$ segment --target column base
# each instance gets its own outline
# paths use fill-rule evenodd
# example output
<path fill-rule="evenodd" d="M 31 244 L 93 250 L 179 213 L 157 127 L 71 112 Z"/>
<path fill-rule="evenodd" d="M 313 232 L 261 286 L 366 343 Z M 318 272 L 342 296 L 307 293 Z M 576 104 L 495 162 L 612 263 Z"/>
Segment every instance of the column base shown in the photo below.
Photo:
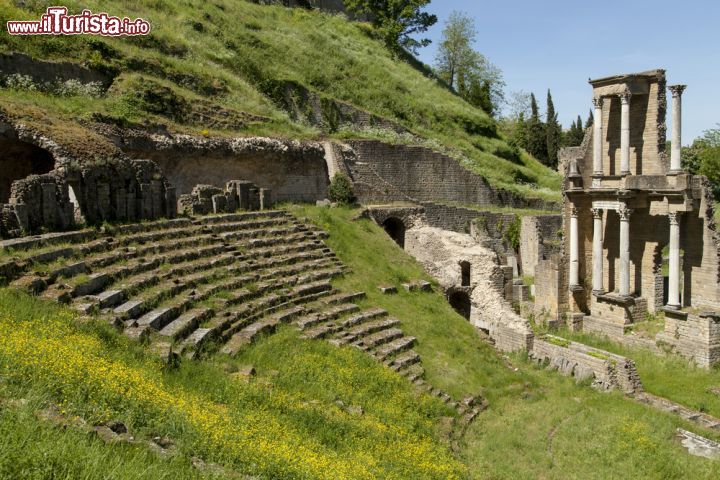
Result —
<path fill-rule="evenodd" d="M 668 304 L 664 306 L 665 309 L 674 310 L 680 310 L 681 306 L 680 304 Z"/>
<path fill-rule="evenodd" d="M 685 173 L 682 169 L 672 169 L 668 171 L 667 175 L 670 176 L 674 176 Z"/>
<path fill-rule="evenodd" d="M 624 177 L 625 176 L 631 175 L 631 172 L 629 171 L 621 171 L 619 175 Z"/>
<path fill-rule="evenodd" d="M 580 285 L 579 284 L 577 285 L 570 285 L 569 287 L 569 291 L 573 293 L 581 292 L 585 289 Z"/>
<path fill-rule="evenodd" d="M 593 290 L 592 292 L 593 296 L 599 296 L 603 295 L 607 293 L 604 289 L 599 289 L 601 290 Z"/>

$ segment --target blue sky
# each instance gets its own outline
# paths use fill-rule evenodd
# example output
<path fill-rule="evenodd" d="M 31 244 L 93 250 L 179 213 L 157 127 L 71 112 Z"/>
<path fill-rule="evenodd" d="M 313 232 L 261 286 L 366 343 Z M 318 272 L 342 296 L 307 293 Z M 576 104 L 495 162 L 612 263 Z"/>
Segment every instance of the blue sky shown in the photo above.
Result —
<path fill-rule="evenodd" d="M 453 10 L 464 11 L 475 19 L 478 33 L 475 47 L 502 70 L 507 84 L 506 91 L 524 90 L 535 93 L 543 110 L 547 89 L 551 90 L 559 119 L 565 128 L 580 114 L 584 121 L 591 106 L 591 90 L 587 79 L 661 68 L 667 69 L 668 84 L 681 83 L 689 85 L 683 96 L 683 143 L 688 144 L 704 130 L 715 127 L 720 121 L 720 0 L 625 0 L 586 1 L 582 0 L 506 0 L 482 1 L 460 0 L 434 0 L 427 8 L 440 19 L 427 35 L 434 43 L 420 52 L 421 60 L 432 65 L 444 22 Z"/>

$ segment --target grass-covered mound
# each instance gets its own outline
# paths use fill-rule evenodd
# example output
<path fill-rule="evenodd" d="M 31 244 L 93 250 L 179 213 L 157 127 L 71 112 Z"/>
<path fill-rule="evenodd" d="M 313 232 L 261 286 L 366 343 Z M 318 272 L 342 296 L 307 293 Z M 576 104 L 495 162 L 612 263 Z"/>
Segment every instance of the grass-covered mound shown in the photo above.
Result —
<path fill-rule="evenodd" d="M 495 122 L 483 111 L 471 106 L 415 67 L 396 57 L 373 35 L 370 26 L 347 21 L 344 17 L 273 6 L 263 6 L 240 0 L 216 0 L 208 3 L 198 0 L 82 1 L 71 0 L 66 4 L 72 14 L 87 8 L 120 16 L 141 17 L 152 23 L 151 36 L 130 38 L 104 38 L 81 35 L 67 36 L 13 37 L 0 33 L 0 51 L 21 51 L 40 59 L 71 60 L 119 74 L 107 95 L 96 98 L 81 95 L 59 96 L 13 89 L 0 89 L 0 108 L 43 129 L 49 123 L 37 118 L 36 106 L 54 121 L 78 123 L 98 113 L 120 124 L 148 122 L 167 124 L 171 130 L 206 135 L 262 135 L 317 139 L 325 134 L 315 127 L 292 119 L 278 104 L 288 80 L 320 95 L 325 109 L 337 99 L 397 124 L 421 138 L 420 142 L 463 159 L 469 168 L 486 176 L 493 185 L 531 196 L 559 200 L 560 177 L 524 152 L 509 146 L 498 132 Z M 0 5 L 0 21 L 38 18 L 51 3 L 42 1 L 22 2 L 5 2 Z M 379 138 L 395 142 L 419 142 L 411 136 L 395 134 L 381 129 L 355 129 L 336 125 L 330 135 L 338 137 Z"/>

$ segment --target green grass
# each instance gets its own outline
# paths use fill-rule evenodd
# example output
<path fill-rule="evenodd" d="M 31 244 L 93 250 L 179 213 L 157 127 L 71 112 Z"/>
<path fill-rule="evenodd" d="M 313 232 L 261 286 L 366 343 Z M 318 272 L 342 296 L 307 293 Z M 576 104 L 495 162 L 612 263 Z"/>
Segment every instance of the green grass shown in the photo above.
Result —
<path fill-rule="evenodd" d="M 685 358 L 676 354 L 660 355 L 647 349 L 626 347 L 606 338 L 591 334 L 578 333 L 561 330 L 555 334 L 611 352 L 630 358 L 635 361 L 637 368 L 646 391 L 669 399 L 691 408 L 705 412 L 720 419 L 720 396 L 710 393 L 709 388 L 720 387 L 720 368 L 706 369 L 695 366 Z"/>
<path fill-rule="evenodd" d="M 428 381 L 459 398 L 464 395 L 482 393 L 489 401 L 490 406 L 469 429 L 462 443 L 460 456 L 469 468 L 472 478 L 482 479 L 549 478 L 713 478 L 716 466 L 710 461 L 689 456 L 674 438 L 676 427 L 681 427 L 718 439 L 720 435 L 700 429 L 678 418 L 636 403 L 616 393 L 602 393 L 529 363 L 524 355 L 516 354 L 505 360 L 481 340 L 473 327 L 449 307 L 434 283 L 436 293 L 408 293 L 401 289 L 397 295 L 382 295 L 377 290 L 377 285 L 419 278 L 431 280 L 416 262 L 402 251 L 376 224 L 366 219 L 352 220 L 359 211 L 348 208 L 322 208 L 301 206 L 292 208 L 297 217 L 310 219 L 331 233 L 327 242 L 352 270 L 352 274 L 335 282 L 342 288 L 367 291 L 368 299 L 363 305 L 379 305 L 401 320 L 403 331 L 418 338 L 419 344 L 414 348 L 421 354 Z"/>
<path fill-rule="evenodd" d="M 187 457 L 178 456 L 165 459 L 153 453 L 146 446 L 121 444 L 108 446 L 92 435 L 77 427 L 65 427 L 38 418 L 37 412 L 45 408 L 43 399 L 34 398 L 26 403 L 10 402 L 0 406 L 0 477 L 10 479 L 46 479 L 51 478 L 84 479 L 110 478 L 119 479 L 175 479 L 222 478 L 211 473 L 202 474 L 192 467 Z M 5 397 L 6 391 L 0 383 L 0 397 Z"/>
<path fill-rule="evenodd" d="M 717 463 L 688 455 L 674 436 L 678 426 L 718 440 L 720 435 L 613 393 L 603 393 L 534 365 L 522 354 L 502 356 L 481 340 L 476 330 L 449 307 L 436 283 L 434 293 L 404 292 L 388 296 L 380 294 L 376 285 L 429 277 L 415 261 L 396 246 L 379 227 L 367 219 L 353 220 L 359 209 L 298 206 L 291 211 L 318 224 L 331 233 L 327 242 L 353 271 L 334 283 L 345 291 L 364 290 L 369 294 L 362 307 L 381 306 L 399 319 L 405 332 L 416 337 L 428 381 L 459 399 L 468 394 L 484 394 L 490 409 L 480 414 L 460 442 L 457 460 L 452 459 L 442 424 L 453 412 L 437 400 L 419 393 L 409 382 L 352 347 L 335 348 L 327 342 L 300 340 L 294 327 L 285 327 L 232 358 L 218 355 L 208 360 L 181 363 L 177 369 L 163 369 L 139 344 L 129 341 L 102 322 L 77 323 L 71 310 L 5 289 L 0 291 L 0 398 L 28 398 L 25 408 L 0 411 L 0 433 L 10 433 L 0 443 L 0 476 L 15 478 L 47 478 L 51 470 L 56 477 L 97 478 L 102 467 L 128 466 L 113 478 L 191 478 L 189 459 L 193 454 L 243 473 L 254 473 L 266 478 L 344 478 L 332 470 L 357 461 L 369 478 L 447 478 L 432 467 L 442 466 L 473 479 L 716 478 Z M 63 430 L 39 421 L 33 414 L 50 401 L 92 423 L 115 419 L 123 420 L 138 439 L 167 435 L 177 443 L 178 456 L 167 461 L 137 446 L 104 446 L 93 437 L 71 429 Z M 668 357 L 653 370 L 642 371 L 642 356 L 638 362 L 646 388 L 668 388 L 668 397 L 682 385 L 690 390 L 682 400 L 689 406 L 701 398 L 702 381 L 709 385 L 718 372 L 697 372 Z M 232 375 L 250 364 L 258 373 L 248 384 Z M 259 425 L 251 441 L 241 435 L 251 425 Z M 50 463 L 40 462 L 31 453 L 45 450 Z M 18 439 L 27 438 L 38 447 L 28 451 Z M 286 458 L 295 459 L 292 468 L 282 462 Z M 127 390 L 115 390 L 119 378 Z"/>
<path fill-rule="evenodd" d="M 488 345 L 479 340 L 478 332 L 449 306 L 442 295 L 417 292 L 405 292 L 400 283 L 415 279 L 423 279 L 431 282 L 435 291 L 440 293 L 440 288 L 434 280 L 424 272 L 422 266 L 396 246 L 374 222 L 366 219 L 351 221 L 358 211 L 350 208 L 323 208 L 300 206 L 292 208 L 293 213 L 301 218 L 307 218 L 331 233 L 327 243 L 350 268 L 353 273 L 335 282 L 339 288 L 349 291 L 365 291 L 368 298 L 360 303 L 365 306 L 380 306 L 399 319 L 405 332 L 421 339 L 416 349 L 424 360 L 428 381 L 457 398 L 482 392 L 491 399 L 503 394 L 503 387 L 511 376 Z M 390 284 L 398 286 L 398 295 L 384 295 L 378 289 L 378 285 Z M 474 356 L 484 358 L 484 362 L 478 363 Z"/>
<path fill-rule="evenodd" d="M 271 6 L 262 6 L 239 0 L 218 0 L 214 2 L 151 0 L 132 2 L 117 0 L 71 0 L 66 4 L 72 13 L 83 8 L 148 19 L 154 28 L 151 36 L 130 39 L 77 36 L 40 38 L 0 36 L 0 51 L 21 51 L 40 58 L 78 61 L 122 72 L 105 98 L 92 99 L 80 97 L 58 98 L 40 93 L 0 90 L 0 106 L 41 129 L 47 126 L 43 114 L 67 124 L 88 118 L 96 112 L 124 122 L 152 122 L 166 124 L 173 130 L 201 135 L 264 135 L 297 138 L 316 138 L 322 135 L 317 128 L 295 122 L 272 101 L 277 81 L 293 80 L 327 97 L 352 103 L 359 108 L 402 124 L 420 139 L 402 138 L 390 132 L 343 128 L 332 134 L 338 138 L 380 138 L 391 141 L 418 143 L 457 157 L 468 168 L 488 178 L 492 184 L 528 196 L 558 201 L 561 177 L 522 151 L 512 149 L 499 134 L 494 120 L 387 50 L 367 25 L 350 22 L 339 16 Z M 215 106 L 264 117 L 233 131 L 218 130 L 211 125 L 193 124 L 151 109 L 135 93 L 148 84 L 168 89 L 172 97 L 193 106 L 203 99 Z M 46 2 L 25 2 L 21 8 L 5 2 L 0 8 L 0 20 L 35 19 L 45 10 Z M 51 133 L 81 143 L 82 132 L 57 132 Z"/>
<path fill-rule="evenodd" d="M 463 451 L 463 457 L 471 471 L 476 473 L 475 478 L 500 479 L 534 478 L 553 479 L 659 478 L 668 479 L 701 478 L 709 479 L 717 476 L 717 462 L 690 456 L 684 451 L 675 438 L 675 430 L 678 426 L 697 431 L 671 415 L 658 412 L 624 398 L 618 393 L 600 393 L 556 374 L 526 366 L 517 357 L 516 364 L 522 372 L 514 390 L 493 403 L 469 429 Z"/>
<path fill-rule="evenodd" d="M 355 348 L 338 349 L 325 342 L 298 340 L 296 329 L 288 327 L 234 359 L 218 356 L 208 361 L 184 362 L 176 369 L 164 369 L 138 344 L 128 340 L 99 320 L 77 324 L 75 314 L 68 309 L 3 288 L 0 292 L 0 380 L 0 398 L 29 399 L 29 410 L 12 415 L 22 424 L 17 434 L 45 429 L 32 419 L 32 411 L 50 402 L 94 424 L 109 420 L 122 420 L 138 440 L 168 435 L 176 444 L 179 452 L 175 465 L 187 465 L 193 455 L 242 473 L 256 474 L 266 478 L 360 478 L 362 472 L 380 478 L 445 478 L 461 475 L 464 471 L 436 430 L 441 417 L 454 414 L 437 399 L 418 392 L 408 382 Z M 41 445 L 48 445 L 48 456 L 55 455 L 60 463 L 68 462 L 68 454 L 78 455 L 73 465 L 57 466 L 56 474 L 68 471 L 71 478 L 95 478 L 101 455 L 94 443 L 70 449 L 62 443 L 73 432 L 57 435 L 42 432 L 34 433 Z M 127 479 L 137 470 L 145 472 L 146 478 L 165 478 L 160 460 L 138 449 L 126 449 L 124 457 L 131 467 Z M 0 460 L 21 457 L 26 477 L 42 478 L 48 467 L 27 457 L 21 441 L 0 450 Z M 250 362 L 258 371 L 257 379 L 247 384 L 233 378 L 232 373 Z M 362 407 L 361 416 L 346 407 Z M 12 472 L 9 462 L 0 465 Z"/>

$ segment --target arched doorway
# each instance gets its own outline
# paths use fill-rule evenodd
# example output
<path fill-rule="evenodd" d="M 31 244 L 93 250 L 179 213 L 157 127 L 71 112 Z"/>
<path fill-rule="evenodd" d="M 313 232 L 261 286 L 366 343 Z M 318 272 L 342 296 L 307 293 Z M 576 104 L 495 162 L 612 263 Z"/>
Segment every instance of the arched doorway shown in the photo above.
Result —
<path fill-rule="evenodd" d="M 453 292 L 448 296 L 448 300 L 450 304 L 453 308 L 458 313 L 468 320 L 470 319 L 471 309 L 471 304 L 469 295 L 466 291 L 458 290 Z"/>
<path fill-rule="evenodd" d="M 400 247 L 404 249 L 405 239 L 405 232 L 406 228 L 403 222 L 399 218 L 395 217 L 390 217 L 384 221 L 382 225 L 385 230 L 388 234 Z"/>
<path fill-rule="evenodd" d="M 470 278 L 471 268 L 470 263 L 466 261 L 460 262 L 461 274 L 461 285 L 465 287 L 470 286 Z"/>
<path fill-rule="evenodd" d="M 44 174 L 50 172 L 54 167 L 54 159 L 48 151 L 26 142 L 15 140 L 0 139 L 0 203 L 7 203 L 11 194 L 11 186 L 14 181 L 25 178 L 33 174 Z"/>

